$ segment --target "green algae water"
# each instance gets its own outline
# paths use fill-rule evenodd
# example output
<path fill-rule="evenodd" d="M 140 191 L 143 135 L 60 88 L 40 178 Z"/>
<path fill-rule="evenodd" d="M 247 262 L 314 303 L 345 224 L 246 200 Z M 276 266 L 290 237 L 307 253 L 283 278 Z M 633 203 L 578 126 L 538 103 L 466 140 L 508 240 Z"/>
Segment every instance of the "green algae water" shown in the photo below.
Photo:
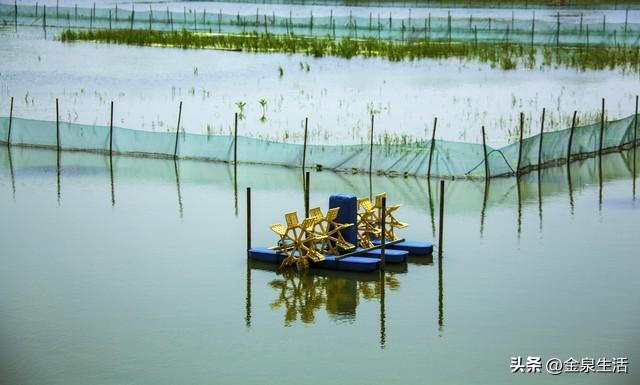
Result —
<path fill-rule="evenodd" d="M 84 153 L 1 147 L 0 162 L 0 384 L 113 384 L 117 383 L 192 384 L 539 384 L 631 384 L 639 382 L 636 365 L 640 356 L 640 291 L 637 226 L 640 222 L 636 175 L 640 159 L 630 151 L 574 162 L 571 166 L 545 169 L 519 178 L 496 178 L 488 186 L 481 181 L 446 181 L 443 257 L 412 257 L 407 264 L 388 266 L 383 285 L 378 274 L 347 274 L 312 269 L 304 275 L 281 272 L 271 265 L 246 262 L 245 187 L 252 187 L 252 245 L 271 246 L 276 239 L 267 226 L 284 221 L 283 212 L 303 209 L 302 172 L 280 167 L 239 165 L 237 169 L 222 163 L 115 157 Z M 438 183 L 419 178 L 392 178 L 324 172 L 311 173 L 311 206 L 327 207 L 329 194 L 340 191 L 361 196 L 387 191 L 389 203 L 403 203 L 397 217 L 411 225 L 401 233 L 408 239 L 432 241 L 437 234 Z M 510 360 L 512 356 L 571 357 L 629 357 L 629 374 L 511 374 Z"/>

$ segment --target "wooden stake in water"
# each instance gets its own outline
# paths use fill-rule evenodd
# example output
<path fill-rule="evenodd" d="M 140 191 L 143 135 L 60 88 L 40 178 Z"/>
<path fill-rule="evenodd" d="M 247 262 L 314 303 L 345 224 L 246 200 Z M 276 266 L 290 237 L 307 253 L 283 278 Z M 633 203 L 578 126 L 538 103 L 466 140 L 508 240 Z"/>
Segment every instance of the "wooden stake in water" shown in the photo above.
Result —
<path fill-rule="evenodd" d="M 488 160 L 488 156 L 486 142 L 486 137 L 485 128 L 486 127 L 482 126 L 482 136 L 483 146 L 484 156 L 485 176 L 485 181 L 488 181 L 490 178 L 490 173 Z"/>
<path fill-rule="evenodd" d="M 523 134 L 524 124 L 524 115 L 521 111 L 520 116 L 520 127 L 519 140 L 518 159 L 516 171 L 516 176 L 519 176 L 520 174 L 521 163 L 522 157 Z"/>
<path fill-rule="evenodd" d="M 438 246 L 438 253 L 440 259 L 442 257 L 443 247 L 443 240 L 444 218 L 444 193 L 445 181 L 441 179 L 440 184 L 440 196 L 439 219 L 439 223 Z"/>
<path fill-rule="evenodd" d="M 572 148 L 572 144 L 575 126 L 576 124 L 576 119 L 577 111 L 574 111 L 572 120 L 572 124 L 570 129 L 569 140 L 568 138 L 567 157 L 567 165 L 569 168 L 569 165 L 571 161 Z"/>
<path fill-rule="evenodd" d="M 12 121 L 13 111 L 13 97 L 11 97 L 10 102 L 10 106 L 9 121 L 7 139 L 7 146 L 10 146 L 11 140 Z"/>
<path fill-rule="evenodd" d="M 114 105 L 113 101 L 111 101 L 110 106 L 110 119 L 109 148 L 109 153 L 110 157 L 112 156 L 113 148 L 113 115 Z"/>
<path fill-rule="evenodd" d="M 18 10 L 17 1 L 18 0 L 14 1 L 14 18 L 15 32 L 17 32 L 18 22 Z M 44 5 L 45 9 L 46 9 L 46 4 L 45 7 Z"/>
<path fill-rule="evenodd" d="M 308 129 L 308 118 L 305 118 L 304 133 L 303 151 L 302 162 L 302 169 L 304 173 L 304 171 L 306 167 L 306 151 L 307 147 Z"/>
<path fill-rule="evenodd" d="M 238 123 L 238 114 L 236 111 L 234 118 L 234 158 L 233 162 L 235 166 L 237 163 L 237 143 Z"/>
<path fill-rule="evenodd" d="M 182 101 L 180 101 L 179 108 L 178 122 L 177 123 L 175 141 L 174 154 L 173 156 L 174 160 L 177 159 L 178 141 L 179 134 L 180 128 L 181 115 L 182 105 Z"/>
<path fill-rule="evenodd" d="M 373 150 L 374 130 L 374 116 L 372 113 L 371 118 L 371 125 L 370 140 L 369 169 L 369 175 L 373 174 L 372 173 L 372 166 Z"/>
<path fill-rule="evenodd" d="M 304 191 L 304 200 L 305 214 L 305 218 L 309 218 L 309 205 L 310 185 L 310 172 L 305 172 Z"/>
<path fill-rule="evenodd" d="M 431 174 L 431 168 L 432 164 L 433 154 L 435 150 L 435 137 L 437 125 L 437 117 L 434 118 L 434 123 L 431 140 L 430 145 L 427 174 L 427 178 L 430 178 Z"/>
<path fill-rule="evenodd" d="M 56 135 L 57 151 L 60 152 L 60 138 L 59 119 L 59 111 L 58 100 L 56 97 Z"/>
<path fill-rule="evenodd" d="M 249 258 L 249 251 L 251 247 L 251 187 L 247 187 L 246 190 L 246 197 L 247 209 L 246 216 L 247 214 L 246 221 L 246 226 L 247 226 L 246 230 L 247 238 L 246 243 L 248 244 L 246 245 L 247 251 L 247 258 Z"/>
<path fill-rule="evenodd" d="M 547 109 L 543 108 L 541 122 L 541 128 L 539 141 L 538 156 L 538 168 L 540 168 L 542 163 L 542 158 L 543 138 L 544 132 L 545 114 L 546 110 Z"/>
<path fill-rule="evenodd" d="M 385 270 L 386 260 L 385 254 L 386 242 L 386 197 L 382 197 L 382 204 L 380 216 L 381 236 L 380 235 L 381 241 L 380 264 L 380 268 L 383 272 Z"/>
<path fill-rule="evenodd" d="M 45 40 L 47 38 L 46 29 L 46 5 L 43 5 L 43 26 L 44 36 Z"/>
<path fill-rule="evenodd" d="M 598 156 L 601 156 L 603 145 L 605 126 L 605 98 L 602 98 L 602 108 L 601 113 L 600 130 L 599 145 L 598 152 Z"/>

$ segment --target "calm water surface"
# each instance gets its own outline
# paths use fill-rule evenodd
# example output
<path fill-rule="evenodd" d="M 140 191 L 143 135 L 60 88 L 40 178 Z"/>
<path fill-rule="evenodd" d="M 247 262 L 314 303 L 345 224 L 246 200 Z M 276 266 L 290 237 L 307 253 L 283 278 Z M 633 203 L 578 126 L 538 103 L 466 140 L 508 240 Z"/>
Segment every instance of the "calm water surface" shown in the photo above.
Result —
<path fill-rule="evenodd" d="M 276 241 L 268 226 L 283 221 L 282 213 L 303 207 L 302 181 L 299 170 L 240 165 L 236 176 L 227 164 L 116 157 L 110 169 L 108 156 L 62 152 L 59 161 L 54 151 L 2 147 L 0 157 L 0 384 L 113 384 L 117 383 L 192 384 L 391 384 L 526 384 L 547 383 L 630 384 L 639 382 L 637 363 L 640 356 L 640 262 L 637 257 L 640 204 L 634 197 L 632 153 L 606 155 L 600 171 L 594 158 L 572 165 L 570 185 L 564 167 L 525 176 L 518 185 L 514 179 L 495 179 L 487 190 L 481 181 L 447 181 L 444 258 L 414 258 L 405 265 L 389 266 L 383 290 L 378 274 L 355 275 L 312 270 L 304 276 L 280 273 L 270 265 L 247 265 L 245 254 L 245 187 L 253 188 L 253 245 L 271 245 Z M 371 190 L 388 192 L 390 201 L 404 204 L 397 215 L 411 226 L 402 233 L 409 239 L 433 240 L 439 199 L 436 180 L 373 177 Z M 553 357 L 630 357 L 630 375 L 510 375 L 511 355 Z M 332 191 L 369 195 L 369 177 L 322 172 L 311 174 L 311 204 L 325 208 Z"/>

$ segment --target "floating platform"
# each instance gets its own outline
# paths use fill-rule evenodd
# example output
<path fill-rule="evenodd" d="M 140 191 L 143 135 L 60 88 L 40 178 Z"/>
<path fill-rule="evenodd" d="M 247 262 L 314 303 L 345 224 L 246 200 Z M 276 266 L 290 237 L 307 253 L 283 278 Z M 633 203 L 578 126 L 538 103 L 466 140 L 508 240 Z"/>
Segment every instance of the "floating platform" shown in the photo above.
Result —
<path fill-rule="evenodd" d="M 406 262 L 410 253 L 408 251 L 399 249 L 393 249 L 390 247 L 385 249 L 385 263 L 393 264 L 394 263 L 401 263 Z M 380 260 L 381 258 L 381 249 L 374 249 L 363 253 L 362 256 L 373 258 Z M 355 250 L 363 250 L 361 247 Z"/>
<path fill-rule="evenodd" d="M 333 270 L 365 272 L 378 270 L 380 259 L 362 256 L 352 256 L 336 259 L 336 256 L 330 255 L 326 255 L 325 260 L 314 264 L 318 267 Z M 248 250 L 250 259 L 259 261 L 279 264 L 284 260 L 285 256 L 284 254 L 265 248 L 252 248 Z"/>
<path fill-rule="evenodd" d="M 433 244 L 429 242 L 411 241 L 404 241 L 388 245 L 385 251 L 385 255 L 392 251 L 405 251 L 409 254 L 413 256 L 420 256 L 429 255 L 433 253 Z M 380 240 L 373 240 L 372 243 L 377 246 L 381 244 Z M 387 259 L 388 262 L 388 256 Z"/>

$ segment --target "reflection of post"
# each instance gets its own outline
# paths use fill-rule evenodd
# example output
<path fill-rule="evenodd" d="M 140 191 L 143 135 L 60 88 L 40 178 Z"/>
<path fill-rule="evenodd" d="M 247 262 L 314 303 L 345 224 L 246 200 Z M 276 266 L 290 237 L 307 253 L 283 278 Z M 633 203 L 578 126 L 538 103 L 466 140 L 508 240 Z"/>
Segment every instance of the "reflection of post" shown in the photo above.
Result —
<path fill-rule="evenodd" d="M 444 218 L 444 187 L 445 183 L 443 179 L 440 182 L 440 194 L 439 217 L 439 225 L 438 246 L 438 250 L 439 258 L 443 257 L 442 256 L 443 248 L 443 240 Z"/>
<path fill-rule="evenodd" d="M 597 163 L 598 171 L 599 189 L 598 198 L 599 210 L 600 212 L 602 208 L 603 196 L 603 184 L 602 165 L 602 161 L 601 156 L 598 156 Z"/>
<path fill-rule="evenodd" d="M 430 179 L 428 177 L 427 181 L 428 187 L 427 193 L 428 191 L 428 197 L 430 214 L 432 231 L 432 237 L 435 238 L 436 227 L 435 226 L 435 219 L 434 206 L 431 189 L 430 183 Z"/>
<path fill-rule="evenodd" d="M 181 196 L 181 192 L 179 174 L 178 169 L 177 162 L 178 161 L 174 160 L 174 167 L 176 179 L 177 193 L 178 198 L 179 210 L 180 217 L 182 220 L 183 216 L 183 206 Z"/>
<path fill-rule="evenodd" d="M 57 173 L 57 199 L 58 205 L 60 205 L 61 195 L 61 155 L 60 151 L 57 151 L 57 165 L 56 169 Z"/>
<path fill-rule="evenodd" d="M 249 257 L 249 250 L 251 247 L 251 188 L 247 186 L 246 191 L 246 205 L 247 237 L 247 246 L 246 244 L 247 252 L 246 290 L 245 305 L 245 326 L 250 329 L 251 323 L 251 260 Z"/>
<path fill-rule="evenodd" d="M 633 147 L 633 164 L 632 162 L 633 176 L 632 178 L 633 182 L 633 198 L 635 201 L 636 193 L 636 159 L 637 137 L 637 128 L 638 106 L 638 101 L 639 97 L 637 95 L 636 98 L 635 107 L 634 124 Z"/>
<path fill-rule="evenodd" d="M 385 302 L 385 284 L 386 274 L 383 269 L 380 272 L 380 282 L 381 286 L 380 301 L 380 347 L 384 350 L 386 343 L 386 325 Z"/>
<path fill-rule="evenodd" d="M 11 181 L 12 188 L 13 200 L 15 201 L 16 190 L 15 185 L 15 178 L 12 160 L 11 150 L 11 146 L 7 146 L 8 161 L 9 165 Z"/>
<path fill-rule="evenodd" d="M 571 173 L 571 165 L 569 162 L 567 165 L 567 176 L 568 186 L 569 198 L 570 210 L 572 217 L 574 213 L 574 206 L 573 191 Z"/>
<path fill-rule="evenodd" d="M 542 230 L 543 213 L 542 204 L 542 195 L 541 184 L 542 180 L 541 178 L 542 170 L 538 168 L 537 172 L 537 176 L 538 198 L 538 202 L 539 224 L 539 229 Z"/>
<path fill-rule="evenodd" d="M 233 173 L 233 184 L 234 204 L 235 215 L 237 218 L 238 214 L 238 194 L 237 173 L 237 168 L 234 162 Z"/>
<path fill-rule="evenodd" d="M 517 202 L 517 231 L 518 239 L 520 238 L 522 221 L 522 200 L 520 184 L 520 178 L 516 177 Z"/>
<path fill-rule="evenodd" d="M 440 333 L 442 333 L 444 324 L 444 307 L 443 302 L 444 304 L 443 291 L 443 261 L 442 256 L 439 252 L 438 261 L 438 329 Z"/>
<path fill-rule="evenodd" d="M 480 236 L 482 239 L 483 234 L 484 226 L 486 215 L 486 210 L 489 192 L 490 185 L 490 181 L 488 179 L 485 181 L 484 188 L 484 192 L 482 208 L 481 213 L 480 232 Z"/>
<path fill-rule="evenodd" d="M 109 159 L 110 177 L 111 197 L 112 208 L 113 207 L 115 207 L 115 195 L 114 178 L 113 163 L 113 159 L 110 155 Z"/>

